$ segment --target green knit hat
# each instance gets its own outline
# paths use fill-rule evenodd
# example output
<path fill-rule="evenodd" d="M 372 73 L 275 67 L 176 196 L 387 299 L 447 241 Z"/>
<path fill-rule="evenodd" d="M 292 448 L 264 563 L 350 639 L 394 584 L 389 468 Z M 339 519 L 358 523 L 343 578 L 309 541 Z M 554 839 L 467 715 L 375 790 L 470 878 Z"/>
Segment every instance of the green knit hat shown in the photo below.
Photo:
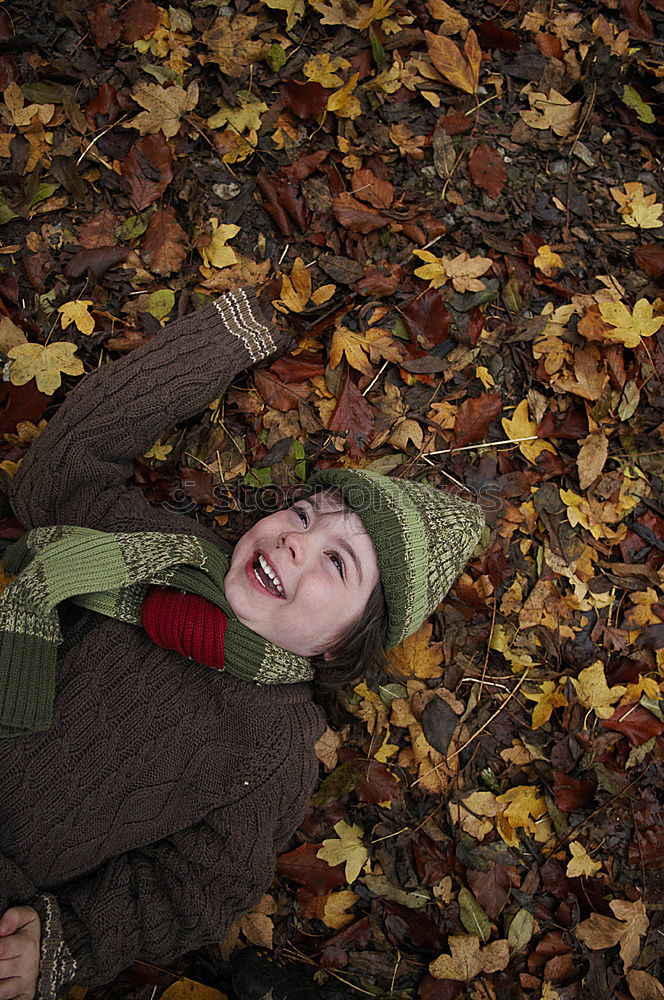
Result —
<path fill-rule="evenodd" d="M 388 610 L 387 647 L 393 646 L 418 629 L 424 620 L 435 610 L 465 566 L 481 535 L 485 521 L 479 506 L 433 486 L 389 477 L 367 470 L 330 469 L 314 474 L 307 482 L 308 487 L 338 488 L 347 506 L 358 514 L 376 549 L 381 580 Z"/>

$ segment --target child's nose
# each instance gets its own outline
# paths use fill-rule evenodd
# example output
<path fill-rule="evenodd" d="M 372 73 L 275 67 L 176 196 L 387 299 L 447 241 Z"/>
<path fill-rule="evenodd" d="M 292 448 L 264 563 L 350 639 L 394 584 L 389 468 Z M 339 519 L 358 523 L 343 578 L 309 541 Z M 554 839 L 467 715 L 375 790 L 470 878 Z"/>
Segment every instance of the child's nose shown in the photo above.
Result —
<path fill-rule="evenodd" d="M 294 562 L 301 562 L 304 556 L 304 541 L 300 532 L 289 532 L 281 535 L 279 541 L 278 548 L 284 548 L 287 553 Z"/>

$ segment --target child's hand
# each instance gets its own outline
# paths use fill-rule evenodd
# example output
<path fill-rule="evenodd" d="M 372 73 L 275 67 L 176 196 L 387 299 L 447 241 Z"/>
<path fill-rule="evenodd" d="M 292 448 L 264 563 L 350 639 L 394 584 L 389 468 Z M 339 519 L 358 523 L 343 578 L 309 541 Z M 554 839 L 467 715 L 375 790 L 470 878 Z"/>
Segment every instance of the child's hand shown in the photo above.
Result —
<path fill-rule="evenodd" d="M 36 991 L 39 972 L 41 929 L 39 915 L 32 906 L 15 906 L 6 910 L 0 921 L 0 1000 L 33 1000 Z"/>

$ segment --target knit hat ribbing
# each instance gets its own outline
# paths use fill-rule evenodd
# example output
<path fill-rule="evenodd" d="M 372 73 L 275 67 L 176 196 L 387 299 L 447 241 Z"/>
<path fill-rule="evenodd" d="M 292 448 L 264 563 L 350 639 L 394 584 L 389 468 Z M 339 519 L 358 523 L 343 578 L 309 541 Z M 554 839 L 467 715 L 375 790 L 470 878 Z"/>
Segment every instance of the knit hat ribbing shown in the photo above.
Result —
<path fill-rule="evenodd" d="M 328 469 L 314 474 L 307 482 L 308 487 L 338 487 L 347 506 L 358 514 L 376 549 L 381 580 L 388 610 L 387 647 L 396 645 L 416 630 L 441 602 L 462 570 L 480 538 L 485 522 L 479 505 L 427 484 L 392 478 L 367 470 Z"/>

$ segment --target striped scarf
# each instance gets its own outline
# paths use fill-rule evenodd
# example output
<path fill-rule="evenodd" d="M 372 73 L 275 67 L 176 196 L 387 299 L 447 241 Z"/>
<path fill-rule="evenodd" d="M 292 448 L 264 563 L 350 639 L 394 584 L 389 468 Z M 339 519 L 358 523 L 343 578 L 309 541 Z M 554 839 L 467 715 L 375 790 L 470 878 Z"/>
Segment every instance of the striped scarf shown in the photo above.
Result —
<path fill-rule="evenodd" d="M 62 640 L 57 605 L 67 599 L 81 607 L 140 626 L 140 609 L 151 585 L 170 586 L 202 597 L 221 609 L 228 617 L 225 639 L 224 668 L 236 677 L 260 684 L 279 684 L 310 680 L 313 675 L 309 660 L 286 651 L 266 641 L 238 621 L 224 595 L 223 582 L 230 560 L 218 546 L 194 536 L 157 532 L 106 532 L 75 526 L 36 527 L 7 549 L 2 560 L 6 574 L 15 577 L 0 596 L 0 738 L 25 735 L 49 729 L 53 722 L 57 649 Z"/>

